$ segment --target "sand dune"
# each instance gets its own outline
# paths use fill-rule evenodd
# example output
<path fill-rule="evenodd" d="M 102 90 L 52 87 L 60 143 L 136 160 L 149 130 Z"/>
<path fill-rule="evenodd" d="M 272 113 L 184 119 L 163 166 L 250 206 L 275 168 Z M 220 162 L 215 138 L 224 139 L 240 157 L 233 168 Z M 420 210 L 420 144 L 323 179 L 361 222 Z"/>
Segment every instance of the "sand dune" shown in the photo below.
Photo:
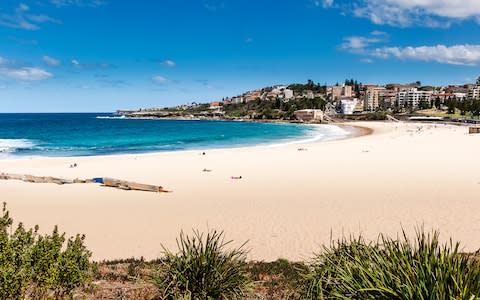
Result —
<path fill-rule="evenodd" d="M 104 176 L 160 185 L 174 192 L 169 194 L 125 191 L 100 187 L 94 184 L 74 185 L 33 184 L 16 181 L 0 181 L 0 201 L 7 201 L 10 210 L 15 219 L 24 221 L 27 225 L 40 224 L 42 231 L 48 231 L 56 224 L 69 234 L 86 233 L 88 245 L 96 260 L 144 256 L 149 259 L 160 255 L 160 243 L 172 249 L 180 230 L 215 228 L 225 230 L 227 237 L 241 243 L 249 239 L 250 259 L 273 260 L 280 257 L 296 260 L 308 258 L 332 237 L 361 233 L 373 239 L 381 232 L 396 236 L 403 226 L 410 234 L 419 225 L 440 230 L 443 238 L 453 237 L 461 242 L 467 252 L 480 249 L 480 161 L 478 154 L 480 147 L 480 135 L 468 135 L 467 127 L 439 125 L 388 123 L 358 123 L 374 130 L 374 134 L 345 140 L 292 145 L 215 150 L 208 150 L 204 156 L 198 151 L 100 157 L 60 158 L 40 158 L 0 161 L 0 172 L 20 173 L 75 178 L 88 178 Z M 78 164 L 77 168 L 67 167 L 74 162 Z M 234 180 L 230 176 L 243 176 Z M 212 172 L 202 172 L 205 167 Z M 297 151 L 303 147 L 308 151 Z"/>

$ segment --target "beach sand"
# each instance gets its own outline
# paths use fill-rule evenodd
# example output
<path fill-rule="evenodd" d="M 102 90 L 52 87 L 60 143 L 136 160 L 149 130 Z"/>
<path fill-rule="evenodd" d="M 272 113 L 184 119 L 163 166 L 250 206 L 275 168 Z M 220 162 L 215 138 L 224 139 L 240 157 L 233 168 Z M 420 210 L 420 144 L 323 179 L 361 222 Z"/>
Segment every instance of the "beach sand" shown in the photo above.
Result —
<path fill-rule="evenodd" d="M 372 240 L 381 232 L 395 237 L 403 228 L 412 235 L 416 227 L 423 225 L 426 229 L 438 229 L 445 241 L 450 237 L 461 242 L 465 251 L 476 251 L 480 246 L 480 135 L 467 135 L 468 127 L 442 125 L 372 122 L 355 124 L 374 129 L 374 134 L 344 140 L 299 144 L 231 149 L 206 150 L 206 155 L 200 155 L 203 150 L 152 154 L 97 157 L 56 158 L 37 158 L 0 161 L 0 172 L 79 178 L 108 177 L 160 185 L 173 193 L 156 193 L 125 191 L 88 184 L 63 185 L 26 183 L 17 181 L 0 181 L 0 201 L 6 201 L 13 217 L 29 226 L 39 224 L 43 232 L 49 232 L 56 223 L 66 234 L 85 233 L 87 244 L 95 260 L 135 257 L 155 258 L 161 255 L 161 244 L 173 250 L 176 246 L 175 240 L 180 231 L 217 229 L 225 231 L 227 239 L 233 239 L 237 245 L 248 239 L 249 259 L 270 261 L 279 258 L 295 260 L 308 259 L 331 239 L 360 233 Z M 75 168 L 68 168 L 74 161 L 79 165 Z M 230 179 L 240 175 L 243 179 Z M 201 172 L 205 168 L 212 172 Z"/>

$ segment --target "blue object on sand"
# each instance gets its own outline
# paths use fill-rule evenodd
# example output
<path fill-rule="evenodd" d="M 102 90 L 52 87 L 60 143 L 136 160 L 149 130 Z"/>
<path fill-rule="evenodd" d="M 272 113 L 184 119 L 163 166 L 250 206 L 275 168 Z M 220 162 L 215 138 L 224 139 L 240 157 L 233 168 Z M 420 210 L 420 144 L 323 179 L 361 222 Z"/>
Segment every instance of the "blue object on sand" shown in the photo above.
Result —
<path fill-rule="evenodd" d="M 103 183 L 103 178 L 93 178 L 93 179 L 95 183 L 99 183 L 103 184 L 104 182 Z"/>

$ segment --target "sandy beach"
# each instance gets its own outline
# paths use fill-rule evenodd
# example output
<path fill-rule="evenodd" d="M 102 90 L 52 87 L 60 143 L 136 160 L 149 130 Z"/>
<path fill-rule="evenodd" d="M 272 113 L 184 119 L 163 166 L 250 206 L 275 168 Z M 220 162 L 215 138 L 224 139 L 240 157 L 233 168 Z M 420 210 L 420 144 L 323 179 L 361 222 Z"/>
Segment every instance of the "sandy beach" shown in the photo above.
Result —
<path fill-rule="evenodd" d="M 231 149 L 207 150 L 205 156 L 199 151 L 192 151 L 120 156 L 0 160 L 0 172 L 78 178 L 108 177 L 160 185 L 173 193 L 156 193 L 125 191 L 103 187 L 96 184 L 57 185 L 53 184 L 34 184 L 17 181 L 0 181 L 0 201 L 6 201 L 14 219 L 30 226 L 39 224 L 42 232 L 50 231 L 55 224 L 68 234 L 83 233 L 87 235 L 87 244 L 95 260 L 136 257 L 155 258 L 161 254 L 161 244 L 172 249 L 176 247 L 175 239 L 181 231 L 216 229 L 224 230 L 227 238 L 241 244 L 248 239 L 249 259 L 272 261 L 280 257 L 295 260 L 308 259 L 333 237 L 360 233 L 371 240 L 381 233 L 395 236 L 403 228 L 412 235 L 416 226 L 424 225 L 428 229 L 438 229 L 445 240 L 451 237 L 461 242 L 466 252 L 480 249 L 480 160 L 477 153 L 480 148 L 480 135 L 469 135 L 467 127 L 444 125 L 371 122 L 355 124 L 373 129 L 373 134 L 344 140 L 299 144 Z M 75 168 L 68 168 L 74 162 L 79 165 Z M 230 179 L 240 175 L 243 179 Z M 201 172 L 206 168 L 212 172 Z"/>

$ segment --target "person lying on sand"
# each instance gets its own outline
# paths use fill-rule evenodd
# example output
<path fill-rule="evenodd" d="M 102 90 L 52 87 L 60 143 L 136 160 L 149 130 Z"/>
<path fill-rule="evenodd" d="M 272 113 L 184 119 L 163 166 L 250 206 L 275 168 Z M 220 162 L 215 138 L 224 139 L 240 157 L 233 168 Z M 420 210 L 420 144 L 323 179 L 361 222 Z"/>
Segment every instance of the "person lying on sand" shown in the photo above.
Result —
<path fill-rule="evenodd" d="M 231 176 L 231 179 L 242 179 L 242 176 Z"/>
<path fill-rule="evenodd" d="M 213 170 L 204 168 L 202 171 L 203 172 L 210 172 Z"/>

